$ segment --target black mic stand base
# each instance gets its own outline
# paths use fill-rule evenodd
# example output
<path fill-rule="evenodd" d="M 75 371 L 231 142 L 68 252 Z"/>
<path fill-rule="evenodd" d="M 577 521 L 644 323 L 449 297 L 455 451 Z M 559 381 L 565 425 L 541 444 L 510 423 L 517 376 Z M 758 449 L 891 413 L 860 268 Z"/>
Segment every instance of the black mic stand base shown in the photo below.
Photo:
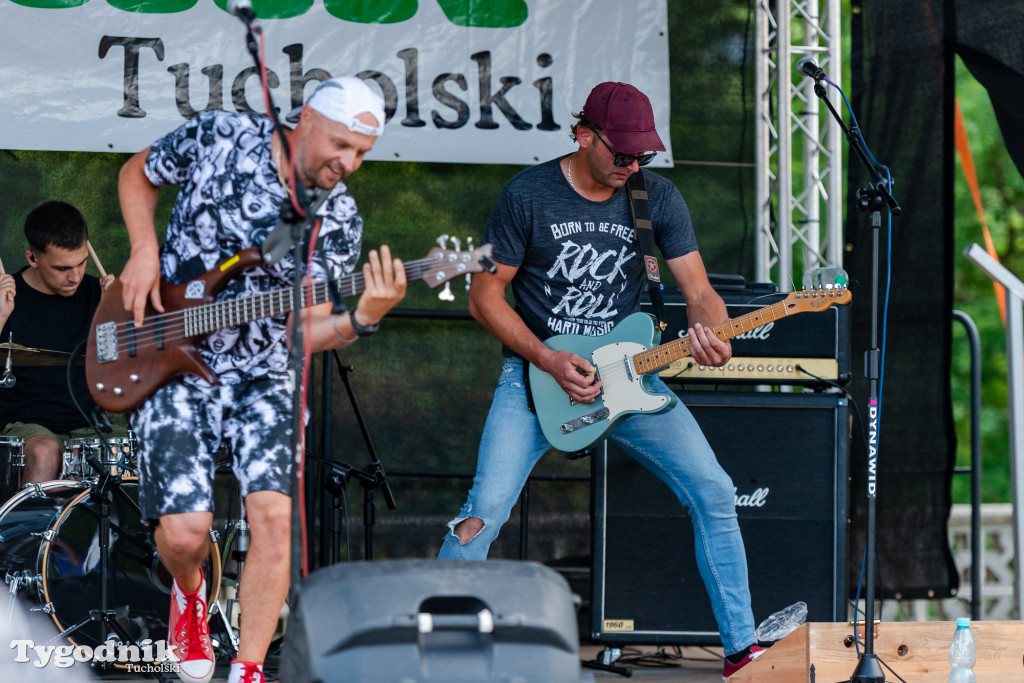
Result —
<path fill-rule="evenodd" d="M 853 674 L 850 679 L 850 683 L 885 683 L 885 676 L 877 656 L 873 653 L 864 652 L 861 656 Z"/>

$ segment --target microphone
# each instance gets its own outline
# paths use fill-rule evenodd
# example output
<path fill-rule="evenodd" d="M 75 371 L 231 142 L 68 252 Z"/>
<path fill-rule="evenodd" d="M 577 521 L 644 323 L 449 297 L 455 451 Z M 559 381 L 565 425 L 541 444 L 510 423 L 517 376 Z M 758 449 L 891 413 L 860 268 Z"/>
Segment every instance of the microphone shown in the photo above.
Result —
<path fill-rule="evenodd" d="M 825 72 L 809 57 L 802 57 L 797 63 L 797 70 L 817 82 L 825 78 Z"/>
<path fill-rule="evenodd" d="M 228 0 L 226 7 L 229 12 L 242 20 L 245 24 L 256 32 L 261 31 L 256 17 L 252 9 L 252 4 L 251 0 Z"/>
<path fill-rule="evenodd" d="M 16 382 L 16 378 L 12 371 L 12 357 L 13 347 L 11 346 L 13 343 L 13 331 L 9 335 L 8 350 L 3 377 L 0 380 L 0 388 L 10 388 L 15 386 Z"/>
<path fill-rule="evenodd" d="M 10 349 L 7 357 L 3 376 L 0 380 L 0 387 L 5 388 L 10 388 L 15 386 L 16 382 L 16 378 L 12 371 L 12 359 L 10 355 Z"/>

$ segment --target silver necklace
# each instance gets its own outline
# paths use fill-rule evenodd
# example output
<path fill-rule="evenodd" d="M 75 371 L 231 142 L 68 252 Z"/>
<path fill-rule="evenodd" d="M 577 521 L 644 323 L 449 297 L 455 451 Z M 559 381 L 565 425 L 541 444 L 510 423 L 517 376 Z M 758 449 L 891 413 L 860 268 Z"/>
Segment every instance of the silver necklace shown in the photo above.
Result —
<path fill-rule="evenodd" d="M 574 152 L 569 158 L 567 166 L 567 179 L 570 185 L 574 192 L 578 192 L 576 189 L 572 179 L 571 172 L 571 164 L 575 154 Z"/>

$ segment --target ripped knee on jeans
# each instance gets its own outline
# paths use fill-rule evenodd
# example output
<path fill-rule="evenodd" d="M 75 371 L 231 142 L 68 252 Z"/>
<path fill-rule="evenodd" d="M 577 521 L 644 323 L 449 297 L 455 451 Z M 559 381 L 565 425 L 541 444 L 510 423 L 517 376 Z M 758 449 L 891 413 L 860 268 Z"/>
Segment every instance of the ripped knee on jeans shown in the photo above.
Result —
<path fill-rule="evenodd" d="M 485 524 L 482 519 L 475 517 L 467 517 L 462 520 L 452 527 L 452 532 L 459 540 L 462 545 L 465 545 L 478 535 L 483 528 Z"/>

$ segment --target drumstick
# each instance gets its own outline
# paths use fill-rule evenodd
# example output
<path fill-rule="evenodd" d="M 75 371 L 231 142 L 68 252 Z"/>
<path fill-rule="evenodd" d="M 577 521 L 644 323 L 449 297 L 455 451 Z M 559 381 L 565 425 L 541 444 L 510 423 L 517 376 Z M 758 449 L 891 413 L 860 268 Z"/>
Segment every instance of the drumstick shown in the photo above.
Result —
<path fill-rule="evenodd" d="M 14 298 L 12 292 L 6 292 L 6 297 L 8 301 L 13 301 Z M 2 260 L 0 260 L 0 275 L 7 274 L 3 266 Z"/>
<path fill-rule="evenodd" d="M 107 274 L 104 269 L 91 243 L 87 240 L 88 251 L 90 255 L 94 261 L 99 273 L 101 278 L 105 278 Z"/>

